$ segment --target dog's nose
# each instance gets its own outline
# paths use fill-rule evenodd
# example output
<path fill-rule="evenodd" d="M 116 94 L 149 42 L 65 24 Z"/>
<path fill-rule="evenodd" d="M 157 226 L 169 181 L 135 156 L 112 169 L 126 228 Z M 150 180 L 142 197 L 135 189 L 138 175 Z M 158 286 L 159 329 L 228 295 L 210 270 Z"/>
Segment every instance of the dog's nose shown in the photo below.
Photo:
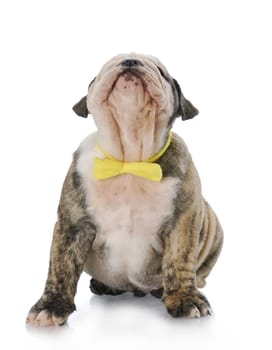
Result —
<path fill-rule="evenodd" d="M 125 59 L 127 60 L 123 60 L 121 63 L 122 66 L 127 68 L 136 67 L 140 65 L 143 65 L 139 60 L 135 59 Z"/>

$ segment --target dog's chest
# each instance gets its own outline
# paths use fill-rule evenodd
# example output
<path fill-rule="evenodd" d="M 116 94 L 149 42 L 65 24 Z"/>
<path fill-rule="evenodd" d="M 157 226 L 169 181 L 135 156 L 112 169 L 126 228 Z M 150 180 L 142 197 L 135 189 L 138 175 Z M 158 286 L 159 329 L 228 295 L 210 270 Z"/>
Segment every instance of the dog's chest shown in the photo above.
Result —
<path fill-rule="evenodd" d="M 128 283 L 143 289 L 146 287 L 144 282 L 145 266 L 152 263 L 151 259 L 154 251 L 158 254 L 162 253 L 162 249 L 160 237 L 160 229 L 167 218 L 171 216 L 173 205 L 172 189 L 173 181 L 167 180 L 161 184 L 151 184 L 144 180 L 135 178 L 133 175 L 123 175 L 115 179 L 103 181 L 103 183 L 93 183 L 93 187 L 91 190 L 91 198 L 87 201 L 91 204 L 87 209 L 94 219 L 98 228 L 96 237 L 93 243 L 93 252 L 94 256 L 103 257 L 103 263 L 105 270 L 113 276 L 117 276 L 122 279 L 127 279 Z M 105 272 L 101 271 L 104 276 Z"/>
<path fill-rule="evenodd" d="M 94 181 L 92 174 L 92 166 L 83 165 L 83 157 L 79 162 L 78 170 L 81 175 L 86 196 L 87 210 L 94 220 L 97 227 L 97 233 L 87 263 L 87 269 L 90 274 L 106 283 L 113 285 L 116 280 L 120 283 L 133 285 L 142 289 L 152 287 L 146 285 L 145 276 L 145 269 L 147 265 L 152 264 L 152 258 L 154 251 L 159 254 L 162 252 L 160 233 L 163 223 L 173 214 L 174 199 L 176 192 L 177 179 L 171 178 L 163 179 L 160 184 L 131 175 L 126 174 L 102 181 Z"/>
<path fill-rule="evenodd" d="M 163 222 L 171 213 L 173 205 L 172 188 L 173 181 L 167 180 L 163 183 L 159 184 L 155 183 L 149 183 L 150 181 L 138 178 L 132 175 L 123 175 L 113 179 L 100 182 L 93 183 L 90 190 L 91 198 L 87 201 L 90 205 L 88 209 L 90 213 L 95 219 L 98 229 L 98 238 L 104 241 L 107 246 L 120 251 L 124 247 L 136 249 L 140 245 L 143 249 L 145 244 L 150 244 L 156 240 L 156 236 Z"/>

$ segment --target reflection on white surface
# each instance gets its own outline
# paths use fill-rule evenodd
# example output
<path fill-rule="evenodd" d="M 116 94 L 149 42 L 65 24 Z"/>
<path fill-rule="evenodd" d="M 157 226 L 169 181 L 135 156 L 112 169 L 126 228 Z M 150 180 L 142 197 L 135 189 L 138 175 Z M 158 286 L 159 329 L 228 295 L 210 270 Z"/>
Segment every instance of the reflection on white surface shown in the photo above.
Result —
<path fill-rule="evenodd" d="M 71 315 L 67 324 L 59 328 L 51 327 L 45 328 L 25 327 L 23 322 L 19 322 L 20 318 L 16 318 L 12 328 L 8 329 L 12 344 L 24 344 L 25 348 L 36 349 L 55 349 L 60 348 L 70 349 L 99 347 L 101 349 L 105 349 L 109 346 L 114 349 L 125 349 L 130 348 L 137 349 L 141 346 L 149 346 L 161 349 L 172 346 L 179 346 L 188 349 L 195 349 L 201 346 L 202 349 L 229 349 L 244 343 L 248 344 L 248 336 L 254 328 L 249 319 L 245 319 L 241 322 L 242 315 L 236 317 L 229 305 L 224 304 L 224 301 L 210 294 L 210 301 L 216 303 L 217 315 L 198 319 L 175 319 L 168 315 L 161 301 L 150 296 L 139 298 L 127 293 L 119 296 L 92 296 L 87 287 L 90 278 L 84 274 L 79 283 L 79 291 L 76 300 L 78 310 Z M 218 291 L 221 287 L 213 287 Z M 254 343 L 253 337 L 250 342 Z"/>

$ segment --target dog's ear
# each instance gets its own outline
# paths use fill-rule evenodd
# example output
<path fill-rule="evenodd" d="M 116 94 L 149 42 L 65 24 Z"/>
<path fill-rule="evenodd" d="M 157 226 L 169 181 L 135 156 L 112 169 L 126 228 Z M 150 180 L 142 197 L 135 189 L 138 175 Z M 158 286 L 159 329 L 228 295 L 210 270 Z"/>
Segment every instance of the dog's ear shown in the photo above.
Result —
<path fill-rule="evenodd" d="M 90 113 L 87 107 L 87 96 L 84 96 L 80 101 L 73 106 L 73 110 L 77 115 L 82 117 L 87 118 L 89 113 Z M 88 87 L 88 90 L 90 87 L 94 82 L 96 78 L 96 76 L 90 83 Z"/>
<path fill-rule="evenodd" d="M 89 112 L 87 108 L 87 96 L 84 96 L 80 101 L 73 106 L 73 111 L 79 116 L 86 118 L 88 117 Z"/>
<path fill-rule="evenodd" d="M 199 112 L 193 105 L 190 101 L 185 98 L 178 83 L 174 78 L 173 80 L 178 98 L 178 101 L 177 114 L 182 117 L 182 121 L 183 120 L 191 119 L 196 116 Z"/>

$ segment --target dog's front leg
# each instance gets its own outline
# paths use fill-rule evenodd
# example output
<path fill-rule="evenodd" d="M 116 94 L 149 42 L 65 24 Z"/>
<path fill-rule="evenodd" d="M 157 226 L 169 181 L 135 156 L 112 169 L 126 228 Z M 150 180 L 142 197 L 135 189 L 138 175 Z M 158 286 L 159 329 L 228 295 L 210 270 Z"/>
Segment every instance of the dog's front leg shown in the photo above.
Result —
<path fill-rule="evenodd" d="M 192 206 L 181 216 L 175 228 L 166 239 L 165 252 L 163 259 L 163 301 L 166 306 L 168 313 L 174 317 L 186 316 L 187 317 L 198 317 L 207 315 L 211 313 L 209 302 L 198 290 L 196 284 L 196 261 L 199 245 L 199 234 L 201 230 L 202 223 L 201 210 Z"/>
<path fill-rule="evenodd" d="M 68 317 L 75 309 L 74 300 L 77 284 L 85 262 L 90 244 L 90 237 L 86 232 L 86 223 L 81 227 L 79 224 L 73 225 L 68 222 L 59 219 L 55 226 L 53 239 L 51 247 L 49 268 L 48 275 L 43 295 L 31 309 L 27 318 L 27 323 L 40 326 L 55 325 L 61 325 L 66 321 Z"/>

